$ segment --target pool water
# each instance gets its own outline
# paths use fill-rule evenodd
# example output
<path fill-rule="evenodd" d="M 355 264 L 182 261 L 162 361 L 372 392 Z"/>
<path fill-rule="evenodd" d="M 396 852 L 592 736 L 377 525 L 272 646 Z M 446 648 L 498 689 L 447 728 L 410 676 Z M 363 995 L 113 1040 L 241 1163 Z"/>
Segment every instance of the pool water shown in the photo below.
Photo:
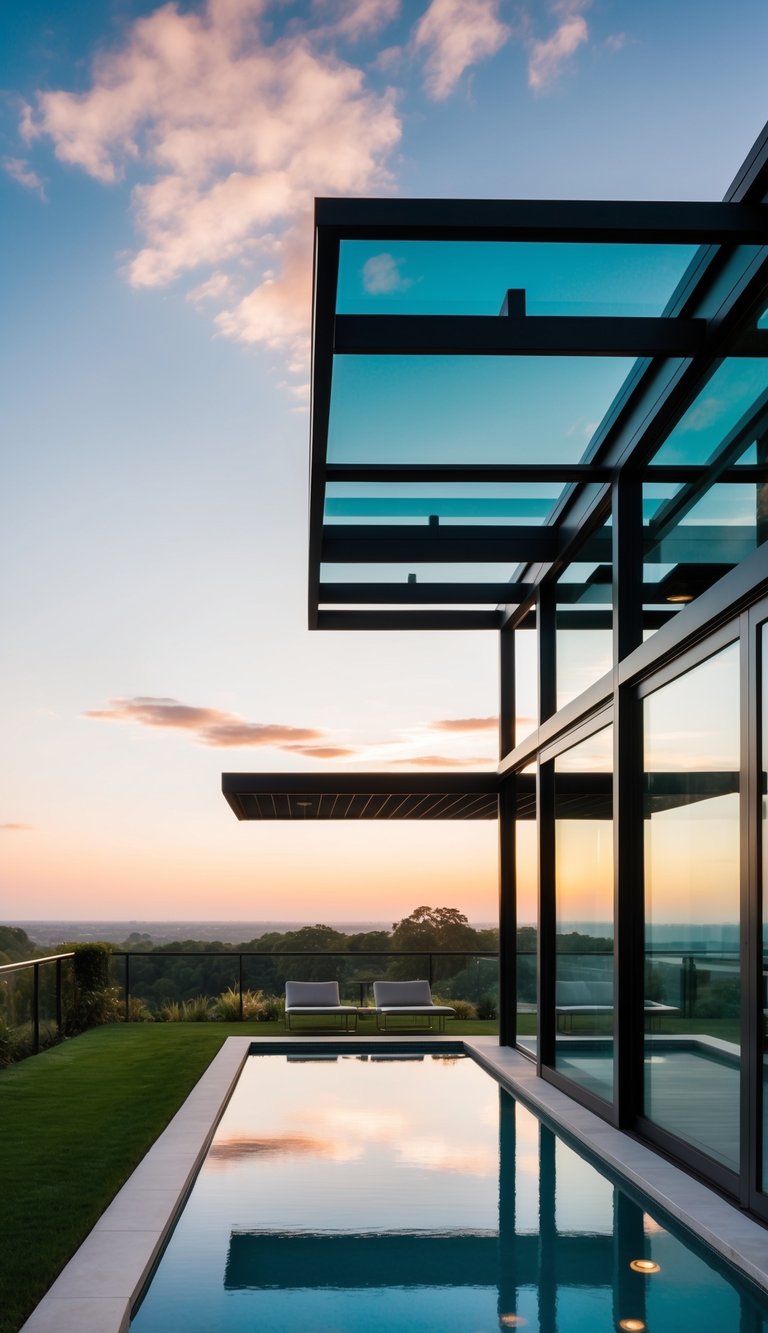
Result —
<path fill-rule="evenodd" d="M 354 1054 L 347 1048 L 333 1056 L 253 1055 L 248 1059 L 197 1180 L 130 1328 L 133 1333 L 293 1333 L 494 1333 L 503 1328 L 527 1328 L 532 1333 L 599 1333 L 616 1330 L 674 1333 L 701 1327 L 748 1333 L 768 1332 L 768 1300 L 733 1276 L 726 1265 L 675 1235 L 652 1208 L 641 1205 L 512 1098 L 468 1057 L 432 1053 Z M 637 1259 L 653 1267 L 644 1273 L 630 1267 Z"/>

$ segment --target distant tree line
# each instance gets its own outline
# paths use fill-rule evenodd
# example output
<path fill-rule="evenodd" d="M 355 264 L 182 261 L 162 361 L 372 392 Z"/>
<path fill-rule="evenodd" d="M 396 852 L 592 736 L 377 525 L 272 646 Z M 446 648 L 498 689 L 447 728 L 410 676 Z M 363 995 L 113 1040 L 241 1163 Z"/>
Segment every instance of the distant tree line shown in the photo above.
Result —
<path fill-rule="evenodd" d="M 282 994 L 286 980 L 338 980 L 343 993 L 355 997 L 361 984 L 384 978 L 397 979 L 428 975 L 428 955 L 462 951 L 474 957 L 437 957 L 433 959 L 432 981 L 442 994 L 458 996 L 476 1002 L 497 990 L 496 961 L 481 962 L 481 957 L 498 951 L 498 930 L 472 928 L 466 916 L 454 908 L 420 906 L 389 930 L 377 930 L 347 934 L 323 923 L 284 932 L 271 932 L 237 944 L 189 939 L 156 945 L 148 935 L 135 932 L 115 947 L 137 954 L 130 959 L 130 991 L 154 1008 L 166 1002 L 188 1000 L 200 994 L 215 995 L 240 982 L 238 954 L 256 953 L 267 956 L 242 958 L 242 988 Z M 121 985 L 124 960 L 116 957 L 112 964 L 113 981 Z M 417 956 L 395 957 L 403 951 Z M 172 957 L 180 953 L 192 956 Z"/>

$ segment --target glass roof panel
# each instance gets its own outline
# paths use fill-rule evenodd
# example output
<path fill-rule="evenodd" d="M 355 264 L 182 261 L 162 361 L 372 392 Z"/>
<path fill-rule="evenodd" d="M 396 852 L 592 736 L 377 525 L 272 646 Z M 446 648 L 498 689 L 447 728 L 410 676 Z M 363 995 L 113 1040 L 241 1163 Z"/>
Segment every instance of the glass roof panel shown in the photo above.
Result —
<path fill-rule="evenodd" d="M 395 524 L 402 526 L 423 525 L 436 517 L 442 525 L 537 525 L 546 521 L 564 488 L 563 484 L 533 483 L 519 484 L 463 483 L 459 486 L 449 483 L 363 483 L 329 482 L 326 488 L 324 523 L 330 525 L 341 523 L 358 525 Z"/>
<path fill-rule="evenodd" d="M 705 591 L 768 539 L 765 502 L 766 482 L 711 483 L 704 479 L 685 484 L 646 483 L 643 488 L 644 553 L 643 576 L 645 610 L 656 614 L 646 618 L 646 626 L 652 630 Z M 756 462 L 756 449 L 751 445 L 737 462 Z"/>
<path fill-rule="evenodd" d="M 633 365 L 633 358 L 568 357 L 376 356 L 335 356 L 334 364 L 327 457 L 330 463 L 578 463 Z"/>
<path fill-rule="evenodd" d="M 358 583 L 362 584 L 395 583 L 407 584 L 410 576 L 415 574 L 417 583 L 504 583 L 511 579 L 519 564 L 450 562 L 428 563 L 328 563 L 321 564 L 320 577 L 322 583 Z"/>
<path fill-rule="evenodd" d="M 337 303 L 338 313 L 373 314 L 498 314 L 507 289 L 525 289 L 527 314 L 552 315 L 613 315 L 660 316 L 697 249 L 688 245 L 541 243 L 530 242 L 347 240 L 341 242 Z"/>
<path fill-rule="evenodd" d="M 757 421 L 759 414 L 768 412 L 768 358 L 728 358 L 719 366 L 657 452 L 653 459 L 654 464 L 704 464 L 714 461 L 728 442 L 729 435 L 743 422 L 746 431 L 752 418 Z M 740 453 L 751 440 L 746 437 L 738 447 Z"/>

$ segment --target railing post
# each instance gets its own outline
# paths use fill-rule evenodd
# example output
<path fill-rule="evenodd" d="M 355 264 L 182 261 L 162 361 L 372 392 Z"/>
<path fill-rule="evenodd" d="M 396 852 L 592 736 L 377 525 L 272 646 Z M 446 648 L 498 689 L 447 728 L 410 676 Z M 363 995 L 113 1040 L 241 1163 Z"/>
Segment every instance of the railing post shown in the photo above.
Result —
<path fill-rule="evenodd" d="M 126 952 L 125 957 L 124 990 L 125 1021 L 127 1024 L 130 1020 L 130 954 Z"/>
<path fill-rule="evenodd" d="M 60 957 L 56 959 L 55 972 L 56 979 L 55 983 L 56 1015 L 57 1034 L 60 1040 L 63 1034 L 62 997 L 62 961 Z"/>
<path fill-rule="evenodd" d="M 428 977 L 430 988 L 431 989 L 433 982 L 433 954 L 430 952 L 428 956 Z"/>
<path fill-rule="evenodd" d="M 239 967 L 238 972 L 239 998 L 239 1014 L 240 1022 L 243 1022 L 243 956 L 241 952 L 238 956 Z"/>
<path fill-rule="evenodd" d="M 39 995 L 39 963 L 35 963 L 33 971 L 33 1051 L 38 1054 L 40 1047 Z"/>

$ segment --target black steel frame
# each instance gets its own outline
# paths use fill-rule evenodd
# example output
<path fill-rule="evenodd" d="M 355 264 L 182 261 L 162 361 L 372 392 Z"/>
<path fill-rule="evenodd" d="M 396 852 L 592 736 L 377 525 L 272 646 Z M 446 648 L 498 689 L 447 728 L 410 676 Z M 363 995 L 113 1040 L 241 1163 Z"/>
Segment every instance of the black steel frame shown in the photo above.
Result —
<path fill-rule="evenodd" d="M 310 486 L 309 623 L 312 629 L 485 629 L 522 623 L 537 603 L 540 586 L 554 578 L 584 539 L 607 516 L 619 478 L 636 477 L 721 358 L 730 354 L 765 356 L 768 331 L 754 327 L 768 272 L 768 138 L 764 132 L 722 203 L 632 203 L 613 201 L 317 200 Z M 334 354 L 633 355 L 639 359 L 579 465 L 520 466 L 328 464 L 327 450 Z M 690 243 L 701 247 L 660 319 L 525 316 L 524 293 L 511 293 L 500 317 L 342 315 L 336 313 L 336 292 L 341 241 L 361 239 L 574 242 L 611 244 L 623 242 Z M 547 479 L 560 481 L 565 488 L 543 528 L 323 524 L 327 481 L 518 481 Z M 464 585 L 321 583 L 321 563 L 453 562 L 503 561 L 518 568 L 506 589 L 480 582 Z M 681 479 L 686 469 L 651 469 L 647 480 Z M 718 480 L 747 480 L 726 459 Z M 693 488 L 702 470 L 687 469 Z M 484 612 L 465 609 L 484 602 Z"/>
<path fill-rule="evenodd" d="M 733 467 L 744 443 L 765 431 L 766 403 L 758 401 L 707 468 L 654 466 L 654 454 L 725 357 L 766 355 L 766 331 L 756 327 L 768 299 L 768 125 L 720 204 L 429 200 L 317 200 L 316 221 L 309 566 L 309 628 L 358 629 L 499 629 L 501 677 L 499 795 L 501 1042 L 516 1043 L 515 814 L 520 773 L 535 760 L 539 865 L 539 1034 L 537 1064 L 541 1075 L 622 1128 L 634 1130 L 768 1221 L 768 1192 L 762 1191 L 762 1010 L 761 759 L 758 740 L 761 717 L 760 625 L 768 619 L 768 546 L 760 546 L 678 613 L 644 611 L 642 486 L 659 480 L 685 487 L 657 516 L 655 532 L 665 532 L 710 484 L 766 483 L 766 466 Z M 735 1176 L 642 1117 L 643 1031 L 642 697 L 735 639 L 741 651 L 742 975 L 742 1170 Z M 415 355 L 636 355 L 637 361 L 579 465 L 404 465 L 327 463 L 333 355 Z M 500 316 L 463 318 L 336 315 L 336 290 L 341 242 L 364 239 L 689 243 L 700 247 L 659 320 L 527 318 L 520 293 L 510 293 Z M 612 1107 L 593 1097 L 554 1070 L 554 757 L 609 719 L 614 726 L 615 1094 Z M 564 489 L 541 527 L 324 524 L 325 484 L 337 482 L 559 482 Z M 505 561 L 513 572 L 507 585 L 321 583 L 321 562 L 453 562 Z M 612 670 L 564 707 L 557 709 L 557 630 L 569 623 L 613 628 Z M 571 560 L 611 561 L 612 603 L 575 622 L 558 604 L 557 580 Z M 514 735 L 516 631 L 534 626 L 538 637 L 539 727 L 518 744 Z"/>

